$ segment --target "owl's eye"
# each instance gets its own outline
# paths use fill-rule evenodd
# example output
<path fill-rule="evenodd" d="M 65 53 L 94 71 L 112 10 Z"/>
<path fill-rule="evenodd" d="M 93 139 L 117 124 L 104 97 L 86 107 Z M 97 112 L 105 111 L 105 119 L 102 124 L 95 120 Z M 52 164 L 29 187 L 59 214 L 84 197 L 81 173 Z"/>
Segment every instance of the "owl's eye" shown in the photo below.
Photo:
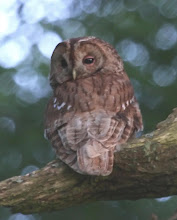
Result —
<path fill-rule="evenodd" d="M 63 57 L 61 60 L 61 65 L 64 69 L 65 68 L 68 66 L 66 61 Z"/>
<path fill-rule="evenodd" d="M 90 56 L 88 56 L 84 58 L 83 61 L 84 64 L 89 64 L 87 65 L 92 64 L 93 64 L 95 60 L 94 57 Z"/>

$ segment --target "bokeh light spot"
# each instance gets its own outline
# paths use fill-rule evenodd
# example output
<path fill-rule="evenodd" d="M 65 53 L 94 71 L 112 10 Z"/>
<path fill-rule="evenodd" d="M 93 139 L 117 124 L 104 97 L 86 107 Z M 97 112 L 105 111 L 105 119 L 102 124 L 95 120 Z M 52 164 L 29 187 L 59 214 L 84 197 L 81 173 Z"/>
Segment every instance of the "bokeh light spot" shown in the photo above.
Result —
<path fill-rule="evenodd" d="M 89 14 L 92 13 L 96 13 L 99 9 L 101 4 L 101 0 L 94 1 L 96 0 L 84 1 L 80 0 L 80 8 L 84 11 Z"/>
<path fill-rule="evenodd" d="M 60 43 L 62 40 L 62 38 L 57 34 L 53 32 L 48 32 L 42 35 L 40 40 L 38 44 L 38 47 L 40 51 L 45 57 L 50 58 L 54 49 L 58 43 Z"/>
<path fill-rule="evenodd" d="M 30 50 L 30 46 L 31 46 L 28 40 L 28 39 L 23 36 L 20 37 L 15 39 L 13 39 L 7 40 L 5 43 L 0 46 L 0 52 L 1 50 L 0 57 L 0 65 L 4 67 L 5 68 L 10 68 L 15 67 L 23 61 L 28 55 Z"/>
<path fill-rule="evenodd" d="M 169 24 L 164 24 L 158 31 L 155 37 L 156 46 L 161 49 L 166 50 L 171 48 L 177 41 L 177 31 L 173 25 Z"/>
<path fill-rule="evenodd" d="M 31 215 L 24 215 L 20 213 L 16 214 L 14 214 L 9 217 L 8 220 L 35 220 L 35 217 Z"/>
<path fill-rule="evenodd" d="M 129 11 L 133 11 L 137 9 L 141 3 L 140 0 L 132 0 L 134 1 L 130 0 L 124 0 L 124 4 L 126 9 Z"/>
<path fill-rule="evenodd" d="M 132 65 L 137 66 L 142 66 L 146 64 L 149 60 L 149 53 L 145 46 L 141 44 L 136 43 L 131 40 L 126 39 L 122 41 L 116 46 L 116 48 L 124 61 L 130 62 Z"/>
<path fill-rule="evenodd" d="M 161 87 L 163 87 L 171 85 L 176 79 L 176 71 L 173 67 L 169 66 L 162 65 L 160 66 L 154 70 L 153 75 L 153 79 L 155 83 Z"/>
<path fill-rule="evenodd" d="M 72 37 L 72 38 L 76 37 L 85 36 L 86 32 L 86 29 L 81 22 L 77 21 L 66 21 L 64 25 L 63 32 L 63 36 L 64 34 L 65 39 L 68 39 Z"/>
<path fill-rule="evenodd" d="M 19 70 L 13 77 L 14 82 L 17 84 L 19 88 L 18 89 L 16 92 L 16 94 L 19 98 L 25 102 L 29 103 L 33 103 L 37 102 L 40 98 L 46 97 L 50 93 L 51 89 L 48 82 L 48 79 L 45 77 L 29 68 L 26 68 Z"/>
<path fill-rule="evenodd" d="M 1 129 L 5 130 L 11 133 L 15 132 L 16 126 L 14 120 L 8 117 L 0 117 L 0 129 Z"/>
<path fill-rule="evenodd" d="M 173 196 L 167 196 L 169 197 L 156 198 L 155 200 L 159 202 L 165 202 L 169 201 L 172 197 Z"/>
<path fill-rule="evenodd" d="M 160 10 L 161 14 L 166 17 L 171 19 L 177 17 L 177 0 L 167 0 L 161 5 Z"/>
<path fill-rule="evenodd" d="M 0 40 L 4 37 L 16 31 L 19 26 L 20 21 L 16 13 L 17 12 L 8 12 L 0 11 Z"/>
<path fill-rule="evenodd" d="M 42 164 L 46 164 L 47 163 L 53 159 L 54 159 L 55 154 L 53 150 L 50 148 L 38 148 L 37 150 L 33 152 L 33 155 L 36 160 L 40 163 Z"/>
<path fill-rule="evenodd" d="M 28 165 L 30 166 L 27 166 L 22 170 L 21 175 L 25 175 L 29 173 L 30 173 L 39 169 L 38 167 L 33 165 Z"/>
<path fill-rule="evenodd" d="M 31 1 L 26 1 L 24 5 L 23 4 L 22 12 L 23 18 L 26 22 L 27 23 L 34 23 L 38 22 L 45 17 L 45 3 L 44 5 L 43 1 L 35 0 L 29 0 Z M 35 9 L 35 13 L 34 11 Z"/>
<path fill-rule="evenodd" d="M 22 161 L 22 154 L 17 151 L 13 150 L 11 150 L 11 151 L 3 155 L 3 156 L 1 159 L 0 165 L 2 170 L 3 167 L 3 169 L 7 168 L 5 169 L 17 169 L 20 165 Z"/>

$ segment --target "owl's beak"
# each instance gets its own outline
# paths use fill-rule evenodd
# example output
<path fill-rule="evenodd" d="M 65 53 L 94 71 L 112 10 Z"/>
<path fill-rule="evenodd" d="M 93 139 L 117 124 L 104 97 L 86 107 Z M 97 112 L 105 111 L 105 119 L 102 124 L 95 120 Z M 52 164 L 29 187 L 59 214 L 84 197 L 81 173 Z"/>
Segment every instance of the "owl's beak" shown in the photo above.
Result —
<path fill-rule="evenodd" d="M 77 75 L 76 71 L 77 70 L 73 69 L 72 74 L 74 81 L 76 79 Z"/>

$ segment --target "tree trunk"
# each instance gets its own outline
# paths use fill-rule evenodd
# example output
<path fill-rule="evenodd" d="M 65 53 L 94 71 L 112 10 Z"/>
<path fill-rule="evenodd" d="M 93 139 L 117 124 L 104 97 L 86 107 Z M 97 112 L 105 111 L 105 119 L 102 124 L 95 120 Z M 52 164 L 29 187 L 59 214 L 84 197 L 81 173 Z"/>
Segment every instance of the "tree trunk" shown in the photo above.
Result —
<path fill-rule="evenodd" d="M 144 198 L 155 198 L 177 194 L 177 107 L 170 116 L 164 121 L 158 124 L 157 129 L 151 133 L 145 135 L 138 139 L 133 139 L 122 148 L 124 149 L 119 152 L 115 153 L 115 158 L 114 169 L 111 175 L 105 177 L 101 177 L 81 175 L 75 172 L 61 162 L 57 160 L 51 162 L 41 169 L 33 172 L 24 176 L 17 176 L 0 182 L 0 206 L 12 207 L 12 212 L 31 213 L 38 213 L 44 211 L 51 211 L 63 209 L 77 204 L 86 203 L 101 200 L 120 200 L 127 199 L 132 200 Z"/>

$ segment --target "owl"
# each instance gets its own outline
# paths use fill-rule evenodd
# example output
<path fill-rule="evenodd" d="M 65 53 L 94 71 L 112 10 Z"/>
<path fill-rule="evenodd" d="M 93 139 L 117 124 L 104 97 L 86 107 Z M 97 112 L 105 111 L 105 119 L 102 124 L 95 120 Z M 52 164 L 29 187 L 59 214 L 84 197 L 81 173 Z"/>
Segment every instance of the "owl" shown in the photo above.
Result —
<path fill-rule="evenodd" d="M 114 160 L 114 153 L 117 145 L 120 149 L 122 144 L 135 134 L 134 133 L 143 129 L 142 116 L 134 94 L 133 88 L 127 75 L 124 69 L 122 60 L 114 48 L 106 42 L 96 37 L 82 37 L 80 38 L 75 38 L 59 43 L 56 47 L 51 58 L 50 84 L 53 90 L 53 95 L 50 99 L 46 109 L 45 118 L 45 136 L 51 143 L 56 152 L 56 154 L 61 160 L 78 173 L 89 175 L 106 176 L 112 172 Z"/>

